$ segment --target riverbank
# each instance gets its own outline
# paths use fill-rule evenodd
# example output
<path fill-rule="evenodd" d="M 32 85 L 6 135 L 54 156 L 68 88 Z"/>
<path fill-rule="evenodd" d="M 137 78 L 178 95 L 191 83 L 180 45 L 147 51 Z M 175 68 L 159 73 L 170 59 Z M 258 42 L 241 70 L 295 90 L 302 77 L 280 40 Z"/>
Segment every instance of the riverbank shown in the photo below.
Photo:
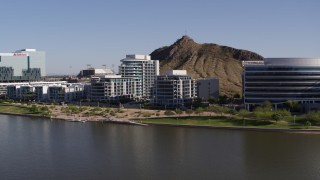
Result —
<path fill-rule="evenodd" d="M 170 124 L 152 123 L 148 123 L 144 122 L 144 124 L 156 126 L 162 126 L 179 127 L 198 128 L 212 129 L 229 130 L 249 131 L 260 132 L 274 132 L 289 133 L 293 133 L 312 134 L 320 134 L 320 130 L 316 129 L 292 129 L 274 128 L 262 128 L 244 127 L 237 127 L 219 126 L 214 126 L 196 125 L 178 124 Z"/>
<path fill-rule="evenodd" d="M 35 106 L 17 103 L 15 104 L 2 103 L 1 105 L 0 103 L 0 114 L 18 116 L 41 118 L 56 120 L 61 120 L 73 122 L 106 122 L 126 124 L 143 125 L 139 123 L 128 120 L 130 119 L 122 118 L 118 118 L 114 116 L 106 115 L 106 114 L 103 116 L 94 114 L 90 115 L 92 116 L 84 114 L 87 112 L 83 111 L 78 113 L 75 113 L 65 112 L 64 106 L 56 106 L 58 105 L 53 106 L 43 105 L 35 107 Z M 94 111 L 89 107 L 85 107 L 86 111 Z"/>
<path fill-rule="evenodd" d="M 232 116 L 227 117 L 221 116 L 185 116 L 183 117 L 147 118 L 141 119 L 135 119 L 135 121 L 146 124 L 160 126 L 188 127 L 197 128 L 223 129 L 228 130 L 239 130 L 252 131 L 273 132 L 277 132 L 298 133 L 305 133 L 320 134 L 320 127 L 316 126 L 307 126 L 295 124 L 292 124 L 288 122 L 282 121 L 267 121 L 248 119 L 243 119 Z"/>
<path fill-rule="evenodd" d="M 315 133 L 320 134 L 320 127 L 316 126 L 293 125 L 292 123 L 285 121 L 268 121 L 243 118 L 235 115 L 223 114 L 223 116 L 213 113 L 190 114 L 186 116 L 178 114 L 170 115 L 166 115 L 166 111 L 162 110 L 132 109 L 96 107 L 88 107 L 53 105 L 31 105 L 18 103 L 14 104 L 0 104 L 0 114 L 31 117 L 52 119 L 55 120 L 61 120 L 75 122 L 99 122 L 141 125 L 151 125 L 183 127 L 224 129 L 235 130 L 261 131 L 268 132 L 286 132 L 309 133 Z"/>

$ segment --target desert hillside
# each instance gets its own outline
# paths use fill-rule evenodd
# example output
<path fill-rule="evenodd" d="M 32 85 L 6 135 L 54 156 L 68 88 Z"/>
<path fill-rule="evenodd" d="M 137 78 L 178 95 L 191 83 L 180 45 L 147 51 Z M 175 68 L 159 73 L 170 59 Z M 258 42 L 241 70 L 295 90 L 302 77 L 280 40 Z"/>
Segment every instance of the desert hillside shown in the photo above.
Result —
<path fill-rule="evenodd" d="M 232 95 L 236 93 L 241 93 L 242 81 L 241 75 L 242 71 L 241 60 L 263 60 L 262 56 L 256 53 L 245 50 L 237 49 L 231 47 L 216 45 L 218 44 L 199 44 L 195 42 L 188 36 L 183 36 L 182 38 L 177 40 L 174 44 L 157 49 L 151 53 L 151 59 L 160 60 L 160 73 L 163 74 L 166 70 L 173 69 L 183 69 L 187 70 L 188 74 L 195 78 L 218 77 L 220 81 L 220 94 Z"/>

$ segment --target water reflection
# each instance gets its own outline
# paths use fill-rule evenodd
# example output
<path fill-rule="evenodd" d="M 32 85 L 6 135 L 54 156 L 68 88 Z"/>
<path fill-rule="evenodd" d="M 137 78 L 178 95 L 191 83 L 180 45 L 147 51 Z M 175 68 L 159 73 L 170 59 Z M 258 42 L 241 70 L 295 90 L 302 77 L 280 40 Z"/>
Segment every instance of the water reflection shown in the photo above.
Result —
<path fill-rule="evenodd" d="M 147 127 L 113 124 L 65 122 L 0 115 L 0 179 L 142 179 L 319 179 L 319 165 L 320 136 L 314 135 L 233 131 L 206 129 L 170 127 L 157 127 L 151 126 Z"/>

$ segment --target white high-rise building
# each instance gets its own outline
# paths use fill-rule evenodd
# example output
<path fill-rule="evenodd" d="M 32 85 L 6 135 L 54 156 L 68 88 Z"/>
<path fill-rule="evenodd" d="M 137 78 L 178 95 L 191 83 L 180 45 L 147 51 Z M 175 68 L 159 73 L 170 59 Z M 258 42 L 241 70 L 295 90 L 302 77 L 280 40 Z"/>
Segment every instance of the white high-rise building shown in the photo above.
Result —
<path fill-rule="evenodd" d="M 139 55 L 133 54 L 135 55 L 126 55 L 126 58 L 121 60 L 121 64 L 119 67 L 119 73 L 120 73 L 122 77 L 133 78 L 136 80 L 136 97 L 140 98 L 149 99 L 151 95 L 151 89 L 154 85 L 155 78 L 159 75 L 159 61 L 157 60 L 151 60 L 151 57 L 148 55 Z"/>

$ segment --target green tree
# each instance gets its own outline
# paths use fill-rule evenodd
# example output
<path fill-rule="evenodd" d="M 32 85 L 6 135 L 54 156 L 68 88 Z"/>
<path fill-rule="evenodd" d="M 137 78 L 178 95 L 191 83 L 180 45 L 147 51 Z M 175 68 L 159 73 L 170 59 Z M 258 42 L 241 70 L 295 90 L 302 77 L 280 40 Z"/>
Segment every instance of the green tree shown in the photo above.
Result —
<path fill-rule="evenodd" d="M 221 104 L 226 104 L 228 101 L 228 97 L 225 95 L 221 96 L 219 96 L 219 98 L 218 103 Z"/>
<path fill-rule="evenodd" d="M 272 111 L 273 107 L 271 102 L 269 101 L 264 101 L 262 105 L 262 107 L 263 107 L 265 111 Z"/>
<path fill-rule="evenodd" d="M 276 121 L 278 121 L 282 119 L 282 115 L 278 113 L 273 113 L 275 114 L 272 114 L 271 118 Z"/>
<path fill-rule="evenodd" d="M 291 118 L 291 114 L 288 110 L 284 109 L 278 109 L 276 112 L 276 113 L 281 115 L 282 119 L 290 120 Z"/>
<path fill-rule="evenodd" d="M 242 109 L 241 109 L 238 114 L 239 114 L 240 117 L 241 115 L 243 122 L 243 126 L 245 126 L 246 122 L 245 121 L 245 117 L 249 116 L 250 112 L 246 111 L 248 110 Z"/>
<path fill-rule="evenodd" d="M 33 113 L 38 113 L 39 112 L 39 108 L 35 105 L 32 105 L 29 109 L 30 112 Z"/>
<path fill-rule="evenodd" d="M 228 109 L 227 112 L 228 114 L 235 115 L 238 113 L 235 109 L 231 108 L 232 109 Z"/>
<path fill-rule="evenodd" d="M 301 111 L 301 106 L 298 101 L 297 101 L 290 100 L 286 101 L 284 105 L 285 105 L 285 107 L 289 109 L 291 113 L 292 112 L 297 112 Z"/>
<path fill-rule="evenodd" d="M 233 95 L 233 98 L 236 99 L 240 99 L 241 97 L 239 93 L 237 93 Z"/>
<path fill-rule="evenodd" d="M 214 106 L 213 111 L 218 114 L 220 114 L 221 117 L 225 111 L 225 108 L 221 106 Z"/>
<path fill-rule="evenodd" d="M 292 111 L 296 112 L 300 112 L 301 110 L 301 106 L 298 101 L 293 101 L 292 106 Z"/>
<path fill-rule="evenodd" d="M 250 112 L 244 109 L 240 109 L 239 113 L 238 113 L 240 117 L 244 118 L 249 116 Z"/>
<path fill-rule="evenodd" d="M 262 107 L 258 106 L 260 107 L 256 107 L 253 112 L 253 114 L 256 118 L 266 120 L 264 119 L 269 119 L 267 120 L 271 119 L 271 117 L 273 113 L 269 107 L 266 108 Z"/>

